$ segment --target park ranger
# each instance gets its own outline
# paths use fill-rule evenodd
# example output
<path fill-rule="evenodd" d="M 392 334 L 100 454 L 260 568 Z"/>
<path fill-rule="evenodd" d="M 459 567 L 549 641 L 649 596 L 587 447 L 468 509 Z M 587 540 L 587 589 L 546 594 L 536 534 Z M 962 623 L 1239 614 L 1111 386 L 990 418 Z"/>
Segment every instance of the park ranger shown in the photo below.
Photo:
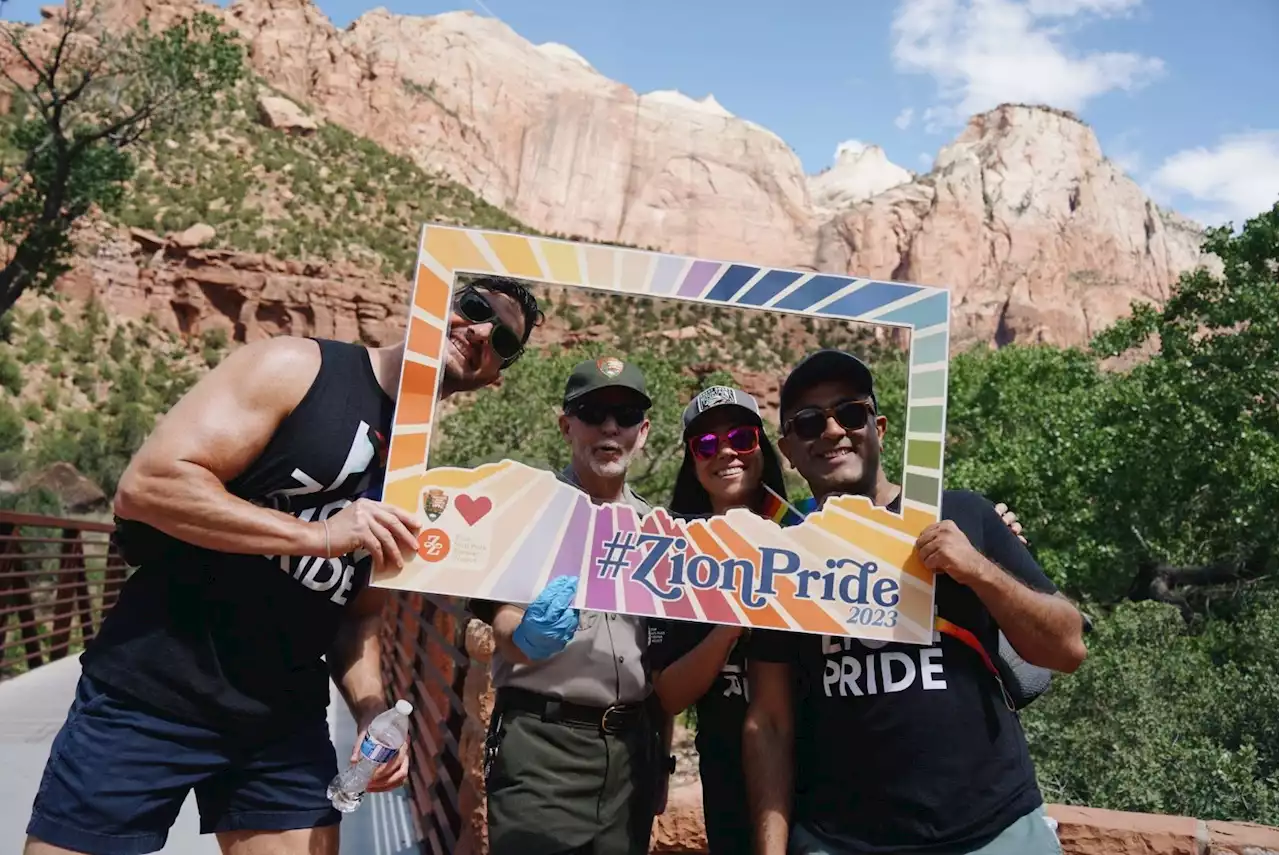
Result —
<path fill-rule="evenodd" d="M 652 702 L 646 657 L 647 628 L 645 619 L 571 608 L 577 577 L 556 577 L 530 606 L 472 601 L 473 612 L 493 625 L 495 646 L 491 669 L 497 696 L 486 741 L 485 772 L 488 803 L 489 851 L 494 855 L 578 855 L 597 853 L 647 853 L 653 818 L 665 789 L 664 739 L 669 737 L 669 722 Z M 571 449 L 571 462 L 558 477 L 588 494 L 595 503 L 624 502 L 643 514 L 651 509 L 625 482 L 630 463 L 646 442 L 650 401 L 640 369 L 614 356 L 579 363 L 567 381 L 558 428 Z"/>

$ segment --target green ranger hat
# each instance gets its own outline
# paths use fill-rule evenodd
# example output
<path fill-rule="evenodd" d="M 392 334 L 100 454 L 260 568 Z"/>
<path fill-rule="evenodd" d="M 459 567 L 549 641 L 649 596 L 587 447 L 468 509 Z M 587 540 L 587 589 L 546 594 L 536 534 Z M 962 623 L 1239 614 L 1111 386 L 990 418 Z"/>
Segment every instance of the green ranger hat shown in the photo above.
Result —
<path fill-rule="evenodd" d="M 565 407 L 591 393 L 605 388 L 616 387 L 628 389 L 642 398 L 646 409 L 653 405 L 647 393 L 645 381 L 642 372 L 633 364 L 627 363 L 616 357 L 605 356 L 595 360 L 588 360 L 577 365 L 570 375 L 566 384 L 563 402 Z"/>

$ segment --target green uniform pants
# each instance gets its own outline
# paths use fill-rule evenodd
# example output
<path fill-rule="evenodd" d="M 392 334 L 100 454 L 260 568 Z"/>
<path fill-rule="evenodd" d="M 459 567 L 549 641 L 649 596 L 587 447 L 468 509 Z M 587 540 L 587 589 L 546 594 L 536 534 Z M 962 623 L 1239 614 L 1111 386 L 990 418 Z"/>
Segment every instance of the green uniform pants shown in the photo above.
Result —
<path fill-rule="evenodd" d="M 549 723 L 528 712 L 496 710 L 490 727 L 486 763 L 487 817 L 490 855 L 646 855 L 654 814 L 653 758 L 655 745 L 647 722 L 617 734 L 604 734 L 600 730 L 562 723 Z"/>

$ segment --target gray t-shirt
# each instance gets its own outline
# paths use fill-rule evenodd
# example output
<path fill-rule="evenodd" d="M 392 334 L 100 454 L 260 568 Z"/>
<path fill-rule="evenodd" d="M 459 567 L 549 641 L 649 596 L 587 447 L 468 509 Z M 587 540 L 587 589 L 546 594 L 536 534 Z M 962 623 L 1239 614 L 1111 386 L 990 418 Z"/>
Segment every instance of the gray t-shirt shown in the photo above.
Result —
<path fill-rule="evenodd" d="M 495 688 L 507 686 L 522 688 L 574 703 L 604 707 L 616 703 L 632 703 L 644 700 L 650 692 L 649 674 L 645 658 L 648 640 L 647 618 L 584 610 L 580 610 L 578 628 L 572 640 L 559 652 L 545 659 L 526 664 L 510 663 L 495 649 L 491 660 L 492 682 Z M 624 487 L 624 501 L 641 513 L 650 512 L 650 506 L 629 488 Z M 559 473 L 561 480 L 581 488 L 571 469 Z"/>

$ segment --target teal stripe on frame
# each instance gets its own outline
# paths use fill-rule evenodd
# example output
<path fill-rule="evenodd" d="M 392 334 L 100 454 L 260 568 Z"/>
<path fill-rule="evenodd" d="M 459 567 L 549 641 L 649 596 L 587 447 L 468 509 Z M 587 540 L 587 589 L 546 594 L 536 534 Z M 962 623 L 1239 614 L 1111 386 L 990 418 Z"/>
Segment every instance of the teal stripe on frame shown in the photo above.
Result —
<path fill-rule="evenodd" d="M 947 322 L 948 296 L 947 292 L 939 292 L 901 308 L 876 317 L 875 321 L 909 325 L 915 328 L 924 328 Z"/>
<path fill-rule="evenodd" d="M 904 479 L 903 492 L 906 499 L 933 507 L 937 507 L 939 500 L 939 492 L 940 482 L 938 478 L 919 475 L 912 473 L 907 473 Z"/>
<path fill-rule="evenodd" d="M 908 407 L 907 430 L 911 432 L 941 434 L 943 425 L 943 406 L 928 406 Z"/>
<path fill-rule="evenodd" d="M 946 380 L 947 376 L 945 368 L 911 375 L 909 379 L 910 387 L 910 396 L 913 399 L 946 397 Z"/>
<path fill-rule="evenodd" d="M 912 338 L 911 360 L 913 365 L 928 364 L 945 361 L 947 357 L 947 345 L 948 337 L 945 330 L 919 338 Z"/>

